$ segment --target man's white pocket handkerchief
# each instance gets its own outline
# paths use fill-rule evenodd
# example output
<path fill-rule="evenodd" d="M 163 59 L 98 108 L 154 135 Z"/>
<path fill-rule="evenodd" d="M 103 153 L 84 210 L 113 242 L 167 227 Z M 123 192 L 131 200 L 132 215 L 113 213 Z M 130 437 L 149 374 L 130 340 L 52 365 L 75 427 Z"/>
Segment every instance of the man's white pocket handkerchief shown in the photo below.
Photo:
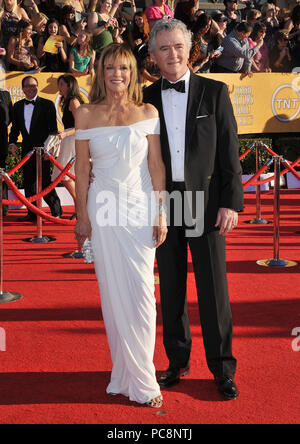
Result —
<path fill-rule="evenodd" d="M 209 116 L 207 115 L 200 115 L 202 116 L 197 116 L 197 119 L 205 118 Z"/>

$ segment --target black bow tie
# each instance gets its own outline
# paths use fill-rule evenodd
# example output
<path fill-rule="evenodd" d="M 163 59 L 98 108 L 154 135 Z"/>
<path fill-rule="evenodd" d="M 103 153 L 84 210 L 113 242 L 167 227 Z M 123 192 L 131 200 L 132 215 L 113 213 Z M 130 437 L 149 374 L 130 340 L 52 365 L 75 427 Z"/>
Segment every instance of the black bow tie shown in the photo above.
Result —
<path fill-rule="evenodd" d="M 35 106 L 35 101 L 33 100 L 34 101 L 30 101 L 26 99 L 25 100 L 25 105 L 30 105 L 30 104 L 34 106 Z"/>
<path fill-rule="evenodd" d="M 165 90 L 171 89 L 175 89 L 177 92 L 184 93 L 186 92 L 185 83 L 185 81 L 183 80 L 176 83 L 172 83 L 167 80 L 168 79 L 163 79 L 162 89 Z"/>

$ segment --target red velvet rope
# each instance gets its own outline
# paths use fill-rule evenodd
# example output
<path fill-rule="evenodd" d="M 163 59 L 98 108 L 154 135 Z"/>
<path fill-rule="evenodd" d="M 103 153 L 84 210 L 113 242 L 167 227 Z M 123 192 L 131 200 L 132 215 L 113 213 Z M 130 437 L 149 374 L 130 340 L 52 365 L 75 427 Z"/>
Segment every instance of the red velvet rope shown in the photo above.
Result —
<path fill-rule="evenodd" d="M 287 165 L 287 169 L 300 181 L 300 176 L 296 170 L 289 164 L 289 161 L 284 159 L 283 163 L 284 161 L 284 165 L 285 164 Z"/>
<path fill-rule="evenodd" d="M 59 170 L 63 171 L 63 167 L 64 168 L 49 152 L 45 150 L 45 154 L 49 157 L 49 159 Z M 71 173 L 67 173 L 67 176 L 73 180 L 75 181 L 75 176 L 72 174 Z"/>
<path fill-rule="evenodd" d="M 39 199 L 44 197 L 44 196 L 50 192 L 60 183 L 63 178 L 67 173 L 72 166 L 74 161 L 70 161 L 54 182 L 47 187 L 40 193 L 35 195 L 28 198 L 27 199 L 29 203 L 34 202 Z M 19 200 L 9 200 L 3 199 L 3 205 L 20 205 L 23 203 Z"/>
<path fill-rule="evenodd" d="M 252 151 L 253 147 L 252 145 L 251 147 L 250 147 L 241 155 L 239 159 L 241 160 L 245 157 Z"/>
<path fill-rule="evenodd" d="M 75 226 L 76 222 L 77 221 L 73 221 L 65 219 L 57 218 L 49 215 L 44 212 L 36 207 L 36 206 L 30 203 L 26 197 L 21 194 L 16 186 L 13 182 L 9 177 L 6 173 L 3 177 L 8 186 L 25 206 L 31 211 L 42 218 L 59 225 Z"/>
<path fill-rule="evenodd" d="M 247 182 L 243 183 L 243 188 L 245 189 L 252 185 L 259 176 L 264 173 L 264 172 L 269 166 L 269 162 L 262 167 L 260 169 L 257 173 L 250 178 Z"/>
<path fill-rule="evenodd" d="M 274 175 L 270 177 L 256 182 L 251 184 L 254 186 L 256 186 L 264 184 L 270 182 L 274 180 Z M 299 163 L 300 165 L 300 157 L 297 159 L 290 165 L 291 167 L 298 166 Z M 281 172 L 280 175 L 281 177 L 289 171 L 287 167 L 286 169 Z M 247 182 L 243 182 L 243 186 L 245 183 Z M 287 161 L 285 161 L 289 163 L 291 162 Z"/>
<path fill-rule="evenodd" d="M 27 162 L 30 158 L 33 155 L 34 151 L 30 151 L 32 152 L 27 153 L 21 161 L 16 165 L 7 173 L 9 177 L 10 176 L 11 176 Z M 5 178 L 2 178 L 2 182 L 4 179 Z"/>

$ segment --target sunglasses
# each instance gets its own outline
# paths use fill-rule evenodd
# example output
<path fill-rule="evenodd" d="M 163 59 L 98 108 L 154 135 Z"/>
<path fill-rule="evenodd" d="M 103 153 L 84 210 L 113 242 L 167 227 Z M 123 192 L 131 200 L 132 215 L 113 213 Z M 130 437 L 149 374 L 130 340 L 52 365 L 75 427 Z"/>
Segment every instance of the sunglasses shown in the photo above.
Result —
<path fill-rule="evenodd" d="M 222 18 L 224 19 L 219 19 L 218 22 L 220 23 L 224 22 L 222 23 L 227 22 L 227 19 L 226 18 Z"/>

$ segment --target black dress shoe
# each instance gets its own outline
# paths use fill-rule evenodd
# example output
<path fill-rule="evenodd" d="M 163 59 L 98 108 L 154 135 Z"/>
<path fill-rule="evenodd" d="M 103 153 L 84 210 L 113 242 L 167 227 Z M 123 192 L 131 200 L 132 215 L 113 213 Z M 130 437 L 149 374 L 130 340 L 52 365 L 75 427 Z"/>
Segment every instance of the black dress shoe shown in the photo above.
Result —
<path fill-rule="evenodd" d="M 60 212 L 56 214 L 52 214 L 52 217 L 59 218 L 61 218 L 63 214 L 63 211 Z"/>
<path fill-rule="evenodd" d="M 35 223 L 37 219 L 35 215 L 28 214 L 27 216 L 16 219 L 20 222 L 30 222 Z"/>
<path fill-rule="evenodd" d="M 238 398 L 239 396 L 239 392 L 237 387 L 235 383 L 232 378 L 226 377 L 215 377 L 215 381 L 219 391 L 222 396 L 227 400 L 233 400 Z"/>
<path fill-rule="evenodd" d="M 162 388 L 169 388 L 179 383 L 180 381 L 180 377 L 182 377 L 187 376 L 190 372 L 190 367 L 188 366 L 186 367 L 181 369 L 169 367 L 169 369 L 164 372 L 158 381 L 159 386 Z"/>

